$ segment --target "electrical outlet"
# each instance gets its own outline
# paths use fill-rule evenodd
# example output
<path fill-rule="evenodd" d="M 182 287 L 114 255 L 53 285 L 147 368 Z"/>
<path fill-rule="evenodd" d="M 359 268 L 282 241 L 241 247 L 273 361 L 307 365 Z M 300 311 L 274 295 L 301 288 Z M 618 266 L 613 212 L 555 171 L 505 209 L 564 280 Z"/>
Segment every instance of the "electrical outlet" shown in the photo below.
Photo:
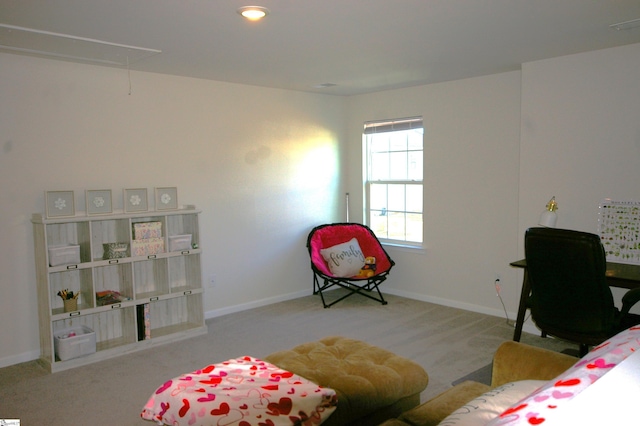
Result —
<path fill-rule="evenodd" d="M 217 278 L 215 274 L 211 274 L 209 278 L 209 287 L 214 287 L 217 281 Z"/>

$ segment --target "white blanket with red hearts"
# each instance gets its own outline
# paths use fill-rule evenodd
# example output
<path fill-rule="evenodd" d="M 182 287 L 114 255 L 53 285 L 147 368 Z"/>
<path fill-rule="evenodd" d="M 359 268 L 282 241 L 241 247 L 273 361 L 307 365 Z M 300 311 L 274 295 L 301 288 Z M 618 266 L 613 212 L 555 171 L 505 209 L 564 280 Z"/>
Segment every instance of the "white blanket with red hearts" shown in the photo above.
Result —
<path fill-rule="evenodd" d="M 274 365 L 252 357 L 246 356 L 209 366 L 167 381 L 152 394 L 141 413 L 143 419 L 154 421 L 159 425 L 192 426 L 209 425 L 258 426 L 299 425 L 318 425 L 328 418 L 337 407 L 337 398 L 334 390 L 322 387 L 290 372 L 281 369 Z"/>
<path fill-rule="evenodd" d="M 595 348 L 568 370 L 533 393 L 512 406 L 487 424 L 492 426 L 543 425 L 562 409 L 562 407 L 636 351 L 640 349 L 640 326 L 635 326 L 618 334 Z"/>

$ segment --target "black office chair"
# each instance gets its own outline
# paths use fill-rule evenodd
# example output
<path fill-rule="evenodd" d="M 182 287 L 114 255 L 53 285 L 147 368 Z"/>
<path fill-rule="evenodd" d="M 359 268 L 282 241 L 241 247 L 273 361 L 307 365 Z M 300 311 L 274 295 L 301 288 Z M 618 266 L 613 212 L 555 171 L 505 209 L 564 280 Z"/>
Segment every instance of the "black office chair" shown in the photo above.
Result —
<path fill-rule="evenodd" d="M 525 251 L 528 279 L 530 284 L 531 292 L 528 303 L 533 321 L 542 332 L 543 337 L 547 335 L 578 343 L 580 347 L 580 356 L 585 356 L 591 346 L 598 345 L 619 332 L 639 322 L 638 316 L 628 314 L 630 309 L 640 298 L 640 288 L 628 291 L 623 297 L 621 311 L 615 307 L 612 294 L 606 280 L 606 259 L 603 247 L 598 235 L 571 230 L 547 228 L 529 228 L 525 234 Z"/>

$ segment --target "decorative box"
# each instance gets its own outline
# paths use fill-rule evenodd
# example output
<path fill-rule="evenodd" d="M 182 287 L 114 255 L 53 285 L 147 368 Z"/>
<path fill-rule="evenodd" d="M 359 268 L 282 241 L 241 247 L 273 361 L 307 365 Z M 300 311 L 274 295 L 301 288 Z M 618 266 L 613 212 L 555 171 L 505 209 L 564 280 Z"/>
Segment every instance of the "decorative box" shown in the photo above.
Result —
<path fill-rule="evenodd" d="M 189 250 L 191 249 L 192 235 L 190 234 L 186 234 L 184 235 L 176 235 L 168 237 L 169 251 L 176 251 Z"/>
<path fill-rule="evenodd" d="M 162 238 L 149 238 L 141 240 L 133 240 L 131 248 L 132 256 L 147 256 L 165 252 L 164 239 Z"/>
<path fill-rule="evenodd" d="M 104 243 L 103 246 L 104 256 L 103 254 L 103 259 L 112 259 L 123 258 L 127 257 L 128 243 Z"/>
<path fill-rule="evenodd" d="M 153 238 L 158 238 L 162 237 L 162 223 L 158 221 L 154 222 L 142 222 L 133 224 L 133 239 L 136 240 L 146 239 Z"/>
<path fill-rule="evenodd" d="M 56 266 L 72 264 L 76 264 L 80 263 L 80 245 L 63 245 L 61 246 L 53 246 L 48 248 L 49 254 L 49 266 Z"/>
<path fill-rule="evenodd" d="M 54 345 L 55 353 L 60 360 L 63 361 L 96 352 L 96 334 L 91 328 L 84 326 L 73 327 L 54 333 Z"/>

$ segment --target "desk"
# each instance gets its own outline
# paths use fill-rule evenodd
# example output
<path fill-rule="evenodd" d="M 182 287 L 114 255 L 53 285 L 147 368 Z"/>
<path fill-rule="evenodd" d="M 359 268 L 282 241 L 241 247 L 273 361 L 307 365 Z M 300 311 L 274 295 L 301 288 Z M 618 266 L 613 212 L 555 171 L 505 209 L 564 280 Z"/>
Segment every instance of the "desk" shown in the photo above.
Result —
<path fill-rule="evenodd" d="M 640 265 L 616 263 L 612 262 L 607 262 L 606 276 L 609 286 L 630 289 L 640 287 Z M 520 341 L 524 320 L 527 308 L 527 300 L 530 294 L 530 285 L 528 281 L 528 275 L 526 269 L 526 259 L 510 262 L 510 266 L 524 269 L 524 275 L 523 282 L 515 328 L 513 340 Z"/>

